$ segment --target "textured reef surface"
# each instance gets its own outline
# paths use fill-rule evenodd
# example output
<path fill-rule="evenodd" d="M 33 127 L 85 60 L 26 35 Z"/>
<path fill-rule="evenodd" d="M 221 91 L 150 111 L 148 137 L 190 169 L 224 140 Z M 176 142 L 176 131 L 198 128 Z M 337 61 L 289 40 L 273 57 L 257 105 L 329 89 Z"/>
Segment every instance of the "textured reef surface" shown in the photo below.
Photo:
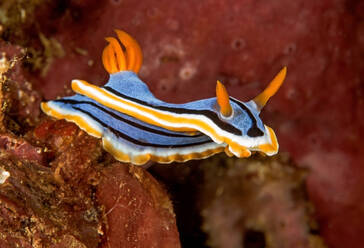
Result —
<path fill-rule="evenodd" d="M 360 139 L 364 136 L 364 2 L 352 0 L 292 1 L 253 1 L 215 0 L 198 2 L 191 0 L 170 2 L 166 0 L 154 1 L 111 0 L 103 1 L 81 0 L 56 1 L 44 0 L 5 0 L 0 2 L 0 72 L 1 76 L 0 157 L 0 204 L 0 247 L 11 247 L 12 242 L 24 247 L 122 247 L 152 244 L 156 247 L 189 247 L 193 245 L 211 247 L 363 247 L 364 181 L 364 147 Z M 115 28 L 125 30 L 138 40 L 144 53 L 144 62 L 140 74 L 158 98 L 177 103 L 214 96 L 216 78 L 223 82 L 232 96 L 244 100 L 249 100 L 261 91 L 283 65 L 289 67 L 285 84 L 262 112 L 262 119 L 277 132 L 282 155 L 272 159 L 257 157 L 239 161 L 220 156 L 208 160 L 170 166 L 152 166 L 149 171 L 116 162 L 102 150 L 99 141 L 79 130 L 75 125 L 46 118 L 39 110 L 40 101 L 72 94 L 70 86 L 71 79 L 83 79 L 100 86 L 108 77 L 101 64 L 101 53 L 106 43 L 103 37 L 112 35 Z"/>
<path fill-rule="evenodd" d="M 117 162 L 103 150 L 99 140 L 88 135 L 73 124 L 65 121 L 56 121 L 42 118 L 39 109 L 40 95 L 30 87 L 26 88 L 26 83 L 19 59 L 23 56 L 20 48 L 3 45 L 4 54 L 0 61 L 1 91 L 0 98 L 2 109 L 0 119 L 0 248 L 23 247 L 43 247 L 64 248 L 75 247 L 79 248 L 94 247 L 181 247 L 172 204 L 163 186 L 145 170 L 141 168 Z"/>

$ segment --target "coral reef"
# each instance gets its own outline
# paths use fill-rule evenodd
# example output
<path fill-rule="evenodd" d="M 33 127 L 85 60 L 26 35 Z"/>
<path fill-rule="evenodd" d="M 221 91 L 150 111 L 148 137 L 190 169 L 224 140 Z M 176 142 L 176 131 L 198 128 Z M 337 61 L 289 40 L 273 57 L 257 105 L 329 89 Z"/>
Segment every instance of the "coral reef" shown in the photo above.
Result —
<path fill-rule="evenodd" d="M 71 242 L 73 247 L 97 247 L 102 239 L 101 233 L 104 225 L 102 217 L 103 210 L 94 200 L 93 188 L 91 182 L 95 176 L 90 168 L 89 173 L 78 174 L 81 178 L 74 179 L 60 173 L 58 169 L 69 163 L 75 163 L 76 170 L 78 159 L 82 153 L 81 146 L 76 142 L 72 142 L 72 151 L 67 155 L 74 154 L 66 159 L 56 161 L 60 154 L 55 154 L 55 160 L 51 163 L 47 162 L 46 154 L 48 153 L 47 146 L 41 145 L 41 139 L 36 142 L 32 138 L 33 145 L 17 137 L 10 138 L 3 133 L 0 137 L 8 142 L 4 145 L 8 149 L 2 149 L 1 163 L 3 168 L 9 173 L 9 177 L 0 187 L 0 206 L 1 210 L 0 219 L 1 237 L 0 241 L 1 247 L 13 247 L 17 245 L 21 247 L 70 247 L 66 245 Z M 74 139 L 66 135 L 61 138 L 49 140 L 57 140 L 62 148 L 71 146 L 67 141 L 75 141 L 75 139 L 83 139 L 82 135 L 74 136 Z M 87 152 L 92 150 L 91 142 L 89 144 Z M 72 134 L 76 134 L 77 128 L 74 127 L 75 132 Z"/>
<path fill-rule="evenodd" d="M 29 128 L 34 127 L 37 122 L 38 124 L 41 112 L 39 108 L 41 97 L 39 93 L 33 90 L 32 83 L 27 79 L 23 69 L 21 61 L 23 61 L 26 55 L 25 50 L 18 46 L 6 44 L 4 41 L 0 41 L 0 53 L 2 53 L 1 58 L 2 62 L 1 77 L 2 99 L 3 125 L 8 129 L 15 133 L 20 133 L 24 134 Z"/>
<path fill-rule="evenodd" d="M 34 100 L 19 106 L 22 101 L 18 97 L 22 91 L 20 89 L 25 84 L 22 71 L 16 55 L 9 58 L 3 57 L 1 68 L 2 91 L 1 98 L 3 107 L 1 112 L 0 157 L 0 247 L 83 247 L 147 247 L 180 247 L 178 234 L 172 206 L 166 193 L 161 185 L 142 169 L 115 162 L 110 155 L 104 152 L 98 140 L 88 135 L 73 124 L 65 122 L 46 119 L 39 121 L 39 106 L 35 105 L 40 96 L 31 89 L 21 94 L 34 96 Z M 125 228 L 129 222 L 130 226 L 125 236 L 120 237 L 120 225 Z M 34 129 L 32 121 L 22 118 L 23 114 L 38 124 Z M 122 184 L 127 193 L 118 188 Z M 8 123 L 16 123 L 17 129 Z M 127 221 L 122 222 L 120 215 Z M 10 83 L 15 87 L 7 87 Z"/>
<path fill-rule="evenodd" d="M 151 171 L 154 177 L 167 184 L 175 207 L 182 246 L 203 245 L 207 239 L 211 246 L 219 247 L 223 239 L 219 219 L 223 210 L 230 218 L 220 220 L 227 230 L 240 230 L 240 236 L 227 232 L 229 242 L 237 242 L 242 247 L 261 247 L 266 244 L 284 247 L 292 242 L 302 242 L 296 247 L 322 247 L 320 235 L 329 248 L 361 247 L 363 242 L 363 183 L 361 179 L 364 174 L 361 139 L 364 135 L 363 97 L 364 45 L 364 1 L 339 0 L 335 1 L 251 1 L 215 0 L 198 2 L 191 0 L 174 2 L 146 0 L 142 2 L 127 0 L 93 1 L 89 0 L 49 1 L 3 0 L 0 5 L 0 47 L 6 58 L 0 53 L 0 74 L 11 68 L 11 73 L 2 74 L 2 83 L 0 127 L 1 170 L 11 174 L 0 186 L 1 205 L 1 226 L 0 247 L 9 247 L 11 241 L 23 247 L 46 244 L 54 238 L 65 246 L 94 247 L 88 237 L 95 243 L 117 245 L 105 236 L 115 237 L 118 233 L 107 229 L 107 223 L 118 228 L 127 222 L 117 219 L 122 208 L 118 207 L 103 218 L 115 203 L 112 199 L 95 202 L 95 193 L 100 197 L 100 191 L 94 191 L 104 178 L 92 179 L 94 175 L 103 175 L 113 181 L 123 178 L 135 186 L 142 186 L 136 191 L 147 203 L 156 228 L 152 231 L 156 236 L 164 222 L 172 225 L 174 218 L 164 191 L 159 185 L 154 188 L 163 195 L 163 206 L 156 204 L 154 191 L 146 189 L 127 165 L 117 164 L 101 150 L 98 141 L 86 135 L 71 124 L 45 120 L 38 107 L 41 99 L 50 99 L 71 94 L 69 82 L 77 77 L 102 86 L 108 76 L 101 66 L 100 55 L 106 41 L 102 39 L 118 27 L 133 35 L 141 44 L 145 59 L 140 75 L 159 98 L 176 103 L 213 96 L 216 78 L 224 82 L 232 96 L 245 100 L 254 97 L 284 64 L 289 68 L 284 86 L 262 113 L 264 121 L 275 129 L 280 143 L 280 150 L 288 152 L 299 169 L 280 159 L 225 162 L 212 160 L 168 167 L 153 166 Z M 76 226 L 69 224 L 76 220 L 86 222 L 87 232 L 72 232 Z M 60 213 L 65 213 L 68 230 L 62 231 L 57 222 Z M 292 234 L 282 227 L 270 226 L 280 219 L 285 220 L 292 229 Z M 178 243 L 177 230 L 171 227 L 167 242 Z M 79 215 L 90 208 L 94 219 L 89 223 Z M 123 237 L 141 233 L 133 226 L 123 232 Z M 79 209 L 73 216 L 68 215 L 72 204 Z M 72 200 L 66 207 L 61 191 Z M 231 209 L 240 208 L 239 216 L 232 216 Z M 51 208 L 58 200 L 62 203 L 57 210 Z M 49 220 L 51 216 L 45 213 L 55 214 L 57 220 Z M 148 175 L 148 183 L 158 184 Z M 310 222 L 313 213 L 318 223 Z M 112 195 L 117 186 L 110 184 Z M 123 206 L 129 200 L 122 198 Z M 207 236 L 199 229 L 202 225 Z"/>

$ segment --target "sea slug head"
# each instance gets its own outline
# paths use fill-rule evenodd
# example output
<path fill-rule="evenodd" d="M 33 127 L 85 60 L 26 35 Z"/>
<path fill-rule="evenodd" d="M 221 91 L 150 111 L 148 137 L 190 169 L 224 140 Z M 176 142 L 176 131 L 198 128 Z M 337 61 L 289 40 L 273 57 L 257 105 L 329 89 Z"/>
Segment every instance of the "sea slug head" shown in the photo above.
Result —
<path fill-rule="evenodd" d="M 250 151 L 258 151 L 268 155 L 275 155 L 278 151 L 278 143 L 274 131 L 263 123 L 259 116 L 260 112 L 269 100 L 278 90 L 284 81 L 286 74 L 286 67 L 284 67 L 271 82 L 265 90 L 253 99 L 247 102 L 243 102 L 229 96 L 224 86 L 221 82 L 217 81 L 216 92 L 216 96 L 217 106 L 216 110 L 221 120 L 229 124 L 231 128 L 225 137 L 233 143 Z M 234 151 L 234 147 L 230 146 L 230 151 L 239 157 L 239 152 Z"/>

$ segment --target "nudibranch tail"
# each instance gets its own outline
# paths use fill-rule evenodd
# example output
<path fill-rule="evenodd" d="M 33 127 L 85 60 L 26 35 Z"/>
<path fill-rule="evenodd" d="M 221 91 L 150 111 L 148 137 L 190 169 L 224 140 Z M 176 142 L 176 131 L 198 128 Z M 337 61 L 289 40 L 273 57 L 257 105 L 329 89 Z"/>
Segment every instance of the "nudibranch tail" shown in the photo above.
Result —
<path fill-rule="evenodd" d="M 287 69 L 286 67 L 283 67 L 280 71 L 270 83 L 265 90 L 253 99 L 253 100 L 257 106 L 258 111 L 259 111 L 265 106 L 267 102 L 278 90 L 282 84 L 284 80 L 286 75 Z"/>
<path fill-rule="evenodd" d="M 126 33 L 120 30 L 115 30 L 121 43 L 119 43 L 116 38 L 110 37 L 105 38 L 109 43 L 105 48 L 102 55 L 102 60 L 104 67 L 109 74 L 112 74 L 127 70 L 132 71 L 138 73 L 142 64 L 142 52 L 140 47 L 138 43 L 130 36 Z"/>
<path fill-rule="evenodd" d="M 232 113 L 232 108 L 230 102 L 228 93 L 224 85 L 219 81 L 217 81 L 216 90 L 217 102 L 220 108 L 220 113 L 225 117 L 230 117 Z"/>

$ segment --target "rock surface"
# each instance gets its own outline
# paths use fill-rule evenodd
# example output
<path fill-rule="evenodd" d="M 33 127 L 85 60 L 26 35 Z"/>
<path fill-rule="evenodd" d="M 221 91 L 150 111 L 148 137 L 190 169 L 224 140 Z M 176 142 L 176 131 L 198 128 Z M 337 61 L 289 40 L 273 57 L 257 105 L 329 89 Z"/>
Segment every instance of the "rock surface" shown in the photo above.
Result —
<path fill-rule="evenodd" d="M 152 247 L 159 248 L 180 247 L 179 236 L 174 217 L 174 213 L 172 204 L 169 198 L 159 183 L 147 172 L 143 169 L 135 166 L 130 166 L 123 164 L 114 164 L 114 165 L 102 171 L 103 175 L 97 191 L 97 196 L 98 200 L 105 208 L 105 218 L 107 218 L 108 230 L 106 233 L 106 240 L 102 247 L 108 248 L 109 247 Z"/>

